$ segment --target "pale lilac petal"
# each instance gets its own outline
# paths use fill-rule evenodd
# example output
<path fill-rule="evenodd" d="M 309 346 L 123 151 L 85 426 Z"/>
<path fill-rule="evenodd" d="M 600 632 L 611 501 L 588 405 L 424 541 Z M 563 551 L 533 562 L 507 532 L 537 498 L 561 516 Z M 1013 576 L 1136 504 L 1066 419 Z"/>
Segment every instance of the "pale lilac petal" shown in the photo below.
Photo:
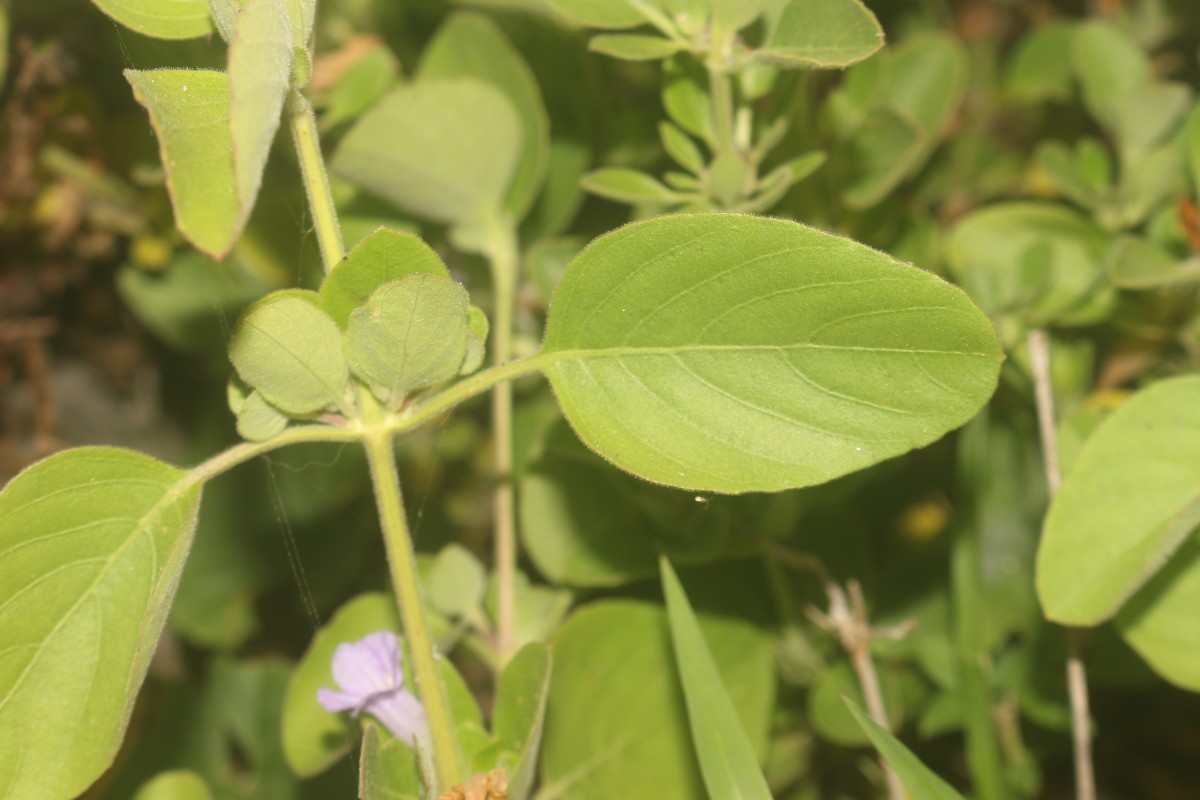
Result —
<path fill-rule="evenodd" d="M 427 722 L 423 706 L 417 698 L 405 689 L 378 696 L 369 701 L 364 710 L 389 729 L 395 737 L 412 747 L 417 738 L 427 738 Z"/>
<path fill-rule="evenodd" d="M 360 695 L 364 701 L 371 695 L 391 690 L 402 685 L 402 672 L 400 666 L 400 654 L 398 638 L 392 632 L 377 632 L 369 635 L 358 641 L 339 645 L 335 651 L 332 667 L 333 676 L 339 687 L 346 692 Z"/>
<path fill-rule="evenodd" d="M 333 713 L 350 710 L 357 711 L 363 704 L 363 698 L 357 695 L 337 691 L 325 688 L 320 688 L 317 694 L 317 700 L 325 710 Z"/>
<path fill-rule="evenodd" d="M 427 722 L 423 707 L 418 699 L 403 687 L 400 643 L 395 633 L 385 631 L 370 634 L 355 642 L 341 644 L 336 648 L 332 664 L 332 671 L 340 691 L 324 688 L 318 689 L 317 700 L 329 712 L 349 711 L 355 718 L 364 712 L 369 713 L 401 740 L 412 746 L 416 740 L 428 737 Z"/>

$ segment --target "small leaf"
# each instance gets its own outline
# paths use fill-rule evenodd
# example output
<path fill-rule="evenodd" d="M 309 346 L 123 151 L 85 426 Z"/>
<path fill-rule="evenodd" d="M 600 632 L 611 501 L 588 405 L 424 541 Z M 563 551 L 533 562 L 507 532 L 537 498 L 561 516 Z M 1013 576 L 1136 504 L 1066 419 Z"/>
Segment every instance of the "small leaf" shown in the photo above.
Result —
<path fill-rule="evenodd" d="M 319 293 L 321 307 L 342 329 L 346 327 L 352 312 L 366 303 L 371 294 L 384 284 L 412 275 L 421 274 L 449 278 L 449 273 L 438 255 L 417 236 L 380 227 L 356 245 L 346 257 L 333 268 L 322 283 Z"/>
<path fill-rule="evenodd" d="M 459 370 L 459 375 L 467 375 L 479 369 L 485 360 L 486 352 L 486 345 L 490 324 L 484 311 L 477 306 L 471 305 L 468 310 L 468 326 L 469 336 L 467 342 L 467 347 L 463 362 Z"/>
<path fill-rule="evenodd" d="M 1116 627 L 1124 638 L 1153 668 L 1160 676 L 1176 685 L 1194 692 L 1200 692 L 1200 616 L 1196 612 L 1200 605 L 1200 539 L 1195 534 L 1173 555 L 1167 565 L 1133 596 L 1116 618 Z"/>
<path fill-rule="evenodd" d="M 960 219 L 949 232 L 945 249 L 951 272 L 965 286 L 970 286 L 993 313 L 1016 312 L 1038 323 L 1054 322 L 1061 325 L 1091 324 L 1104 317 L 1114 296 L 1103 275 L 1103 267 L 1113 238 L 1090 218 L 1062 205 L 1042 202 L 1006 202 L 983 207 Z M 1012 268 L 1039 242 L 1049 247 L 1051 257 L 1046 263 L 1049 272 L 1041 283 L 1047 288 L 1036 301 L 1025 305 L 1021 299 L 1020 273 Z M 975 287 L 985 286 L 989 296 L 985 301 Z"/>
<path fill-rule="evenodd" d="M 309 415 L 341 404 L 349 376 L 340 333 L 335 323 L 319 307 L 316 293 L 285 289 L 267 296 L 246 310 L 231 335 L 229 356 L 240 377 L 273 405 L 290 415 Z"/>
<path fill-rule="evenodd" d="M 346 333 L 346 353 L 353 371 L 371 386 L 376 395 L 393 409 L 414 391 L 448 380 L 458 374 L 467 351 L 469 299 L 465 288 L 449 279 L 426 275 L 413 275 L 384 285 L 374 292 L 366 304 L 351 314 Z"/>
<path fill-rule="evenodd" d="M 1188 85 L 1177 83 L 1158 83 L 1135 88 L 1120 102 L 1115 128 L 1122 149 L 1140 156 L 1159 144 L 1178 127 L 1191 107 L 1192 91 Z"/>
<path fill-rule="evenodd" d="M 1096 625 L 1113 616 L 1131 594 L 1153 576 L 1200 522 L 1200 376 L 1184 376 L 1161 381 L 1138 393 L 1109 417 L 1088 440 L 1048 511 L 1037 558 L 1037 591 L 1047 618 L 1068 625 Z"/>
<path fill-rule="evenodd" d="M 141 787 L 132 800 L 212 800 L 212 794 L 204 780 L 196 773 L 186 770 L 180 770 L 161 773 Z"/>
<path fill-rule="evenodd" d="M 495 87 L 473 78 L 427 80 L 394 90 L 365 114 L 343 139 L 333 161 L 333 170 L 352 182 L 396 204 L 400 208 L 438 222 L 463 224 L 480 221 L 485 214 L 501 209 L 520 156 L 522 128 L 510 101 Z"/>
<path fill-rule="evenodd" d="M 694 141 L 683 131 L 671 123 L 663 121 L 659 126 L 660 137 L 667 153 L 680 165 L 694 174 L 700 174 L 705 169 L 705 160 L 701 151 Z"/>
<path fill-rule="evenodd" d="M 624 60 L 639 61 L 660 60 L 673 55 L 684 49 L 685 45 L 679 42 L 658 36 L 630 34 L 605 34 L 592 37 L 588 45 L 588 50 Z"/>
<path fill-rule="evenodd" d="M 1032 103 L 1045 100 L 1067 101 L 1072 95 L 1074 83 L 1074 65 L 1072 61 L 1072 39 L 1075 26 L 1074 22 L 1054 22 L 1037 28 L 1020 39 L 1007 66 L 1004 84 L 1006 93 L 1020 103 Z"/>
<path fill-rule="evenodd" d="M 209 9 L 215 26 L 223 41 L 227 43 L 232 39 L 240 6 L 242 0 L 208 0 Z"/>
<path fill-rule="evenodd" d="M 680 196 L 654 178 L 636 170 L 625 168 L 606 168 L 590 172 L 582 177 L 581 184 L 585 190 L 609 199 L 630 204 L 670 204 L 680 202 Z"/>
<path fill-rule="evenodd" d="M 864 209 L 875 205 L 885 198 L 912 170 L 929 148 L 929 138 L 914 121 L 890 108 L 881 108 L 870 113 L 851 143 L 850 160 L 853 170 L 851 177 L 842 194 L 845 203 L 852 209 Z"/>
<path fill-rule="evenodd" d="M 1122 115 L 1122 105 L 1132 92 L 1151 82 L 1153 75 L 1149 60 L 1138 46 L 1126 33 L 1107 21 L 1093 20 L 1077 26 L 1072 41 L 1072 53 L 1078 79 L 1081 83 L 1085 104 L 1093 117 L 1107 127 L 1116 126 Z"/>
<path fill-rule="evenodd" d="M 693 58 L 670 58 L 664 62 L 663 71 L 662 96 L 664 108 L 675 123 L 688 132 L 702 139 L 711 146 L 715 141 L 715 132 L 713 126 L 713 113 L 706 71 Z"/>
<path fill-rule="evenodd" d="M 962 796 L 921 762 L 902 742 L 870 718 L 859 706 L 847 699 L 846 704 L 860 725 L 915 800 L 963 800 Z"/>
<path fill-rule="evenodd" d="M 645 15 L 638 7 L 642 0 L 547 0 L 548 4 L 554 9 L 571 20 L 583 26 L 607 29 L 621 29 L 639 26 L 648 21 Z M 658 5 L 657 0 L 651 0 L 650 6 Z"/>
<path fill-rule="evenodd" d="M 1115 286 L 1130 289 L 1151 289 L 1200 281 L 1200 256 L 1193 256 L 1184 260 L 1179 259 L 1147 239 L 1127 235 L 1118 240 L 1114 247 L 1109 269 L 1110 278 Z"/>
<path fill-rule="evenodd" d="M 285 0 L 243 0 L 228 51 L 229 117 L 238 198 L 243 222 L 248 218 L 257 197 L 271 145 L 278 128 L 292 70 L 293 56 L 290 25 Z"/>
<path fill-rule="evenodd" d="M 509 800 L 526 800 L 535 780 L 551 675 L 551 651 L 548 645 L 534 642 L 524 647 L 513 657 L 500 676 L 497 688 L 493 719 L 493 730 L 498 738 L 501 751 L 511 762 L 507 764 Z"/>
<path fill-rule="evenodd" d="M 246 398 L 237 412 L 237 428 L 239 435 L 250 441 L 264 441 L 277 435 L 285 429 L 288 423 L 288 417 L 265 400 L 259 391 L 253 391 Z"/>
<path fill-rule="evenodd" d="M 37 463 L 11 480 L 0 494 L 0 639 L 5 645 L 0 670 L 0 782 L 9 800 L 64 800 L 78 796 L 109 767 L 119 747 L 169 609 L 192 539 L 200 498 L 200 486 L 185 472 L 139 453 L 101 446 L 64 451 Z"/>
<path fill-rule="evenodd" d="M 321 773 L 348 752 L 350 744 L 345 723 L 338 714 L 326 711 L 317 701 L 317 690 L 324 687 L 336 688 L 332 673 L 332 658 L 338 645 L 359 640 L 367 634 L 380 631 L 400 632 L 400 624 L 394 599 L 380 592 L 360 595 L 343 605 L 328 623 L 317 632 L 296 668 L 289 683 L 283 711 L 282 734 L 284 753 L 290 767 L 301 777 L 309 777 Z"/>
<path fill-rule="evenodd" d="M 720 675 L 683 588 L 668 561 L 664 557 L 660 560 L 661 576 L 677 669 L 685 697 L 692 740 L 708 794 L 712 797 L 772 800 L 772 796 L 759 766 L 755 752 L 742 727 L 733 703 Z"/>
<path fill-rule="evenodd" d="M 520 120 L 521 134 L 521 152 L 505 201 L 505 207 L 515 219 L 521 219 L 528 212 L 545 179 L 549 153 L 549 121 L 536 78 L 521 55 L 496 24 L 482 14 L 459 11 L 447 18 L 423 53 L 417 79 L 471 77 L 487 82 L 505 94 Z"/>
<path fill-rule="evenodd" d="M 360 772 L 359 793 L 360 800 L 425 800 L 426 795 L 417 758 L 407 746 L 384 731 L 373 720 L 364 722 L 359 768 Z"/>
<path fill-rule="evenodd" d="M 158 141 L 177 227 L 184 236 L 200 250 L 216 259 L 223 257 L 232 248 L 243 223 L 235 179 L 232 140 L 229 125 L 229 84 L 225 73 L 205 70 L 126 70 L 124 74 L 132 86 L 136 100 L 148 110 Z"/>
<path fill-rule="evenodd" d="M 938 278 L 857 243 L 792 222 L 733 214 L 706 213 L 662 216 L 632 224 L 597 239 L 571 263 L 551 302 L 542 360 L 563 412 L 583 441 L 618 466 L 645 479 L 685 488 L 726 492 L 772 491 L 821 483 L 928 443 L 968 420 L 993 393 L 1002 356 L 992 325 L 961 291 Z"/>
<path fill-rule="evenodd" d="M 884 34 L 874 14 L 859 0 L 790 0 L 774 18 L 767 44 L 755 53 L 756 58 L 786 67 L 797 68 L 843 68 L 870 56 L 884 45 Z"/>
<path fill-rule="evenodd" d="M 461 617 L 471 614 L 480 608 L 485 592 L 487 577 L 483 567 L 471 552 L 460 545 L 451 543 L 439 552 L 424 580 L 428 602 L 441 613 L 450 617 Z"/>
<path fill-rule="evenodd" d="M 162 39 L 189 39 L 207 35 L 211 29 L 208 7 L 205 0 L 93 0 L 96 6 L 108 16 L 125 26 L 145 35 Z"/>

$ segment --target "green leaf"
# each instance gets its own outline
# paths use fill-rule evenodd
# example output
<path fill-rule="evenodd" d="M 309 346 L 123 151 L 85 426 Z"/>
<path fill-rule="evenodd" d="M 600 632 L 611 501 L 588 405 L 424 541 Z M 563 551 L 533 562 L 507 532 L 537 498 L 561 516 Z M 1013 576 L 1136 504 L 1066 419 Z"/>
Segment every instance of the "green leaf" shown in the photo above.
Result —
<path fill-rule="evenodd" d="M 880 49 L 884 43 L 884 33 L 873 13 L 859 0 L 790 0 L 775 17 L 767 43 L 754 53 L 758 59 L 789 68 L 842 68 L 865 59 Z"/>
<path fill-rule="evenodd" d="M 296 290 L 284 290 L 267 296 L 247 309 L 233 330 L 229 348 L 229 357 L 240 377 L 273 405 L 290 415 L 309 415 L 341 404 L 348 385 L 349 374 L 342 348 L 342 336 L 335 323 L 318 307 L 318 297 L 315 293 Z"/>
<path fill-rule="evenodd" d="M 486 344 L 490 328 L 490 323 L 484 311 L 479 307 L 471 305 L 468 310 L 468 335 L 466 353 L 462 364 L 459 369 L 459 375 L 468 375 L 482 367 L 486 354 Z"/>
<path fill-rule="evenodd" d="M 670 488 L 650 486 L 604 462 L 580 443 L 564 422 L 558 421 L 547 430 L 541 446 L 541 453 L 520 478 L 518 508 L 522 543 L 538 570 L 556 585 L 598 588 L 622 585 L 657 574 L 659 556 L 664 552 L 679 561 L 698 562 L 720 557 L 726 550 L 728 516 L 707 505 L 695 502 L 695 495 Z"/>
<path fill-rule="evenodd" d="M 349 739 L 344 721 L 338 714 L 327 712 L 317 701 L 317 690 L 324 687 L 336 688 L 332 673 L 332 658 L 338 645 L 359 640 L 369 633 L 386 630 L 400 632 L 400 625 L 395 604 L 391 596 L 381 593 L 361 594 L 342 606 L 328 623 L 317 632 L 296 668 L 289 683 L 283 711 L 282 730 L 284 752 L 289 765 L 301 778 L 321 773 L 349 751 Z"/>
<path fill-rule="evenodd" d="M 65 451 L 35 464 L 11 480 L 0 494 L 0 641 L 5 642 L 0 668 L 0 782 L 10 800 L 75 798 L 108 768 L 117 752 L 168 611 L 192 539 L 201 489 L 186 473 L 145 455 L 113 448 L 91 447 Z"/>
<path fill-rule="evenodd" d="M 700 174 L 705 168 L 705 159 L 701 151 L 694 141 L 683 131 L 675 125 L 664 121 L 659 124 L 660 137 L 667 153 L 680 165 L 694 174 Z"/>
<path fill-rule="evenodd" d="M 902 742 L 867 716 L 859 706 L 847 699 L 846 704 L 860 725 L 915 800 L 963 800 L 962 796 L 921 762 Z"/>
<path fill-rule="evenodd" d="M 851 144 L 849 158 L 853 171 L 849 182 L 843 191 L 844 202 L 852 209 L 868 208 L 880 202 L 907 176 L 929 148 L 927 135 L 910 119 L 889 108 L 875 110 L 869 115 Z"/>
<path fill-rule="evenodd" d="M 241 0 L 208 0 L 208 4 L 214 25 L 222 39 L 227 43 L 232 39 L 238 14 L 241 4 Z"/>
<path fill-rule="evenodd" d="M 631 34 L 605 34 L 592 37 L 588 44 L 588 50 L 624 60 L 635 61 L 661 60 L 684 50 L 685 45 L 673 40 L 658 36 Z"/>
<path fill-rule="evenodd" d="M 235 177 L 242 224 L 248 218 L 257 197 L 271 145 L 279 126 L 284 100 L 289 88 L 293 59 L 290 24 L 285 0 L 243 0 L 228 51 L 229 117 Z"/>
<path fill-rule="evenodd" d="M 547 700 L 549 693 L 552 661 L 550 646 L 535 642 L 523 647 L 505 668 L 499 679 L 493 717 L 493 728 L 506 762 L 509 800 L 524 800 L 528 797 L 535 778 L 543 731 Z"/>
<path fill-rule="evenodd" d="M 734 31 L 739 30 L 749 25 L 759 18 L 767 7 L 771 4 L 772 0 L 707 0 L 706 4 L 711 8 L 712 22 L 724 29 Z"/>
<path fill-rule="evenodd" d="M 1074 22 L 1056 22 L 1041 26 L 1020 39 L 1006 69 L 1004 84 L 1006 93 L 1018 102 L 1029 103 L 1045 100 L 1067 101 L 1072 96 L 1074 81 L 1074 65 L 1072 61 L 1072 42 L 1075 26 Z"/>
<path fill-rule="evenodd" d="M 207 35 L 211 29 L 208 5 L 204 0 L 93 0 L 96 6 L 107 15 L 123 25 L 145 35 L 162 39 L 189 39 Z"/>
<path fill-rule="evenodd" d="M 1123 149 L 1139 157 L 1160 143 L 1178 127 L 1191 107 L 1192 91 L 1188 85 L 1177 83 L 1157 83 L 1132 89 L 1120 104 L 1115 130 Z"/>
<path fill-rule="evenodd" d="M 360 772 L 359 795 L 362 800 L 425 800 L 425 792 L 416 756 L 406 745 L 380 729 L 376 723 L 369 720 L 365 723 L 360 755 Z"/>
<path fill-rule="evenodd" d="M 638 7 L 643 0 L 545 0 L 551 7 L 572 21 L 583 26 L 607 29 L 620 29 L 634 27 L 647 22 L 647 17 Z M 652 8 L 660 4 L 658 0 L 650 0 L 648 5 Z"/>
<path fill-rule="evenodd" d="M 449 273 L 438 255 L 419 237 L 385 228 L 379 228 L 356 245 L 345 258 L 334 267 L 322 282 L 319 292 L 321 308 L 344 330 L 354 310 L 365 305 L 372 293 L 385 284 L 408 276 L 420 274 L 449 279 Z"/>
<path fill-rule="evenodd" d="M 163 772 L 142 786 L 134 797 L 134 800 L 212 800 L 212 794 L 204 780 L 196 773 L 186 770 Z"/>
<path fill-rule="evenodd" d="M 225 319 L 235 316 L 241 308 L 269 291 L 270 285 L 253 278 L 229 260 L 218 264 L 198 252 L 181 252 L 161 273 L 151 273 L 131 265 L 124 265 L 117 274 L 116 283 L 122 300 L 146 327 L 170 347 L 186 352 L 201 350 L 209 343 L 217 343 L 223 348 L 227 329 Z"/>
<path fill-rule="evenodd" d="M 953 275 L 992 313 L 1015 311 L 1038 324 L 1051 322 L 1062 325 L 1091 324 L 1103 318 L 1114 296 L 1104 277 L 1104 265 L 1113 238 L 1088 217 L 1061 205 L 1041 202 L 1008 202 L 985 207 L 961 219 L 951 229 L 946 241 L 946 257 Z M 1013 269 L 1032 248 L 1039 245 L 1049 247 L 1050 255 L 1043 269 L 1045 291 L 1032 303 L 1024 302 L 1018 271 Z"/>
<path fill-rule="evenodd" d="M 659 560 L 676 666 L 686 702 L 693 745 L 709 797 L 771 800 L 771 794 L 761 770 L 754 749 L 742 728 L 736 709 L 720 675 L 683 588 L 666 558 Z"/>
<path fill-rule="evenodd" d="M 484 15 L 468 12 L 458 12 L 447 18 L 423 53 L 418 73 L 418 80 L 464 77 L 475 78 L 494 86 L 508 98 L 520 121 L 521 137 L 520 159 L 515 168 L 504 205 L 514 219 L 520 219 L 528 212 L 545 179 L 549 153 L 549 120 L 536 79 L 528 65 L 498 26 Z"/>
<path fill-rule="evenodd" d="M 397 83 L 399 72 L 397 60 L 385 45 L 380 43 L 355 61 L 342 75 L 335 86 L 325 95 L 320 125 L 324 131 L 355 119 L 363 113 Z"/>
<path fill-rule="evenodd" d="M 644 173 L 628 168 L 604 168 L 587 173 L 581 180 L 581 187 L 592 193 L 619 202 L 631 204 L 671 204 L 680 202 L 680 196 L 654 178 Z"/>
<path fill-rule="evenodd" d="M 1077 77 L 1081 84 L 1085 104 L 1094 118 L 1110 129 L 1118 125 L 1123 113 L 1123 104 L 1134 91 L 1145 87 L 1153 78 L 1151 66 L 1146 56 L 1130 37 L 1110 22 L 1093 20 L 1077 26 L 1072 41 L 1072 54 Z"/>
<path fill-rule="evenodd" d="M 486 588 L 487 576 L 483 567 L 475 557 L 463 546 L 453 543 L 443 548 L 435 558 L 425 579 L 427 601 L 442 614 L 452 617 L 460 617 L 470 614 L 480 608 Z"/>
<path fill-rule="evenodd" d="M 365 114 L 345 136 L 333 160 L 334 172 L 408 211 L 438 222 L 457 224 L 476 222 L 502 207 L 521 154 L 521 122 L 506 96 L 490 84 L 471 78 L 427 80 L 394 90 Z"/>
<path fill-rule="evenodd" d="M 159 143 L 178 229 L 200 250 L 218 260 L 228 253 L 241 233 L 254 206 L 272 140 L 278 128 L 284 98 L 288 90 L 293 60 L 285 0 L 246 0 L 238 15 L 229 52 L 228 74 L 205 70 L 125 70 L 138 102 L 148 109 Z"/>
<path fill-rule="evenodd" d="M 704 68 L 697 63 L 695 59 L 679 57 L 666 60 L 663 66 L 662 96 L 664 107 L 671 119 L 686 131 L 702 139 L 711 146 L 715 141 L 715 132 L 713 126 L 713 111 L 708 89 L 708 78 Z"/>
<path fill-rule="evenodd" d="M 377 396 L 392 408 L 397 408 L 404 398 L 416 391 L 450 379 L 458 374 L 467 351 L 469 298 L 465 289 L 450 279 L 429 275 L 412 275 L 384 285 L 373 293 L 366 304 L 352 313 L 347 327 L 345 350 L 351 369 L 370 386 Z"/>
<path fill-rule="evenodd" d="M 861 687 L 849 662 L 841 660 L 821 670 L 812 681 L 809 689 L 806 713 L 815 733 L 823 739 L 844 747 L 857 747 L 869 744 L 870 740 L 860 728 L 844 701 L 863 702 Z M 899 683 L 892 672 L 879 670 L 881 690 L 891 726 L 896 729 L 903 721 L 903 700 Z"/>
<path fill-rule="evenodd" d="M 1180 260 L 1149 240 L 1133 236 L 1122 236 L 1115 245 L 1109 267 L 1109 275 L 1114 285 L 1129 289 L 1151 289 L 1200 281 L 1200 257 L 1194 256 L 1184 260 Z"/>
<path fill-rule="evenodd" d="M 582 800 L 687 800 L 704 796 L 704 788 L 689 735 L 686 710 L 675 671 L 666 616 L 659 606 L 621 600 L 596 602 L 575 613 L 560 630 L 553 643 L 554 667 L 547 710 L 542 762 L 542 790 L 549 795 Z M 739 722 L 762 753 L 773 702 L 772 638 L 745 620 L 701 616 L 701 625 L 724 684 L 730 688 Z"/>
<path fill-rule="evenodd" d="M 993 327 L 960 290 L 933 276 L 852 241 L 788 221 L 731 214 L 667 215 L 629 225 L 597 239 L 571 263 L 551 305 L 542 360 L 563 411 L 584 442 L 620 467 L 645 479 L 679 487 L 727 492 L 772 491 L 821 483 L 931 442 L 969 419 L 993 393 L 1002 356 Z"/>
<path fill-rule="evenodd" d="M 237 413 L 237 431 L 243 438 L 252 441 L 262 441 L 272 438 L 282 432 L 288 424 L 288 417 L 264 399 L 260 392 L 254 391 L 246 397 Z"/>
<path fill-rule="evenodd" d="M 1048 511 L 1037 558 L 1037 591 L 1047 618 L 1068 625 L 1096 625 L 1113 616 L 1131 594 L 1153 576 L 1200 522 L 1200 376 L 1184 376 L 1161 381 L 1137 393 L 1106 420 L 1088 440 Z"/>
<path fill-rule="evenodd" d="M 1200 541 L 1194 533 L 1160 572 L 1132 597 L 1116 618 L 1117 629 L 1129 644 L 1166 680 L 1191 691 L 1200 691 L 1200 616 L 1195 612 L 1200 606 Z"/>
<path fill-rule="evenodd" d="M 158 141 L 177 226 L 182 234 L 201 251 L 217 259 L 223 257 L 233 246 L 245 220 L 240 209 L 234 170 L 233 148 L 229 122 L 229 84 L 225 73 L 205 70 L 126 70 L 124 74 L 132 86 L 136 100 L 148 110 Z"/>
<path fill-rule="evenodd" d="M 968 69 L 968 56 L 960 40 L 946 34 L 927 34 L 908 40 L 896 50 L 892 59 L 885 92 L 887 104 L 914 122 L 933 139 L 940 139 L 960 105 L 965 94 Z"/>

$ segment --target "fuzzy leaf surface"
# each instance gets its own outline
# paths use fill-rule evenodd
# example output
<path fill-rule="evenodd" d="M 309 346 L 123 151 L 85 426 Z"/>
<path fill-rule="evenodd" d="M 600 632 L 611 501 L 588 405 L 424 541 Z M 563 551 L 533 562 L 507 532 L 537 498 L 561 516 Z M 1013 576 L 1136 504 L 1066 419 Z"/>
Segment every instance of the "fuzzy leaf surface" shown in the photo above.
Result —
<path fill-rule="evenodd" d="M 9 800 L 64 800 L 78 796 L 109 767 L 118 750 L 174 594 L 192 540 L 201 488 L 187 479 L 189 474 L 143 454 L 107 447 L 90 447 L 64 451 L 37 463 L 9 482 L 0 495 L 0 684 L 0 784 Z"/>
<path fill-rule="evenodd" d="M 971 418 L 993 393 L 1002 356 L 993 326 L 959 288 L 858 243 L 788 221 L 735 214 L 706 213 L 656 217 L 599 237 L 571 263 L 552 301 L 541 360 L 565 415 L 585 443 L 618 466 L 645 479 L 683 488 L 727 492 L 772 491 L 821 483 L 929 443 Z"/>

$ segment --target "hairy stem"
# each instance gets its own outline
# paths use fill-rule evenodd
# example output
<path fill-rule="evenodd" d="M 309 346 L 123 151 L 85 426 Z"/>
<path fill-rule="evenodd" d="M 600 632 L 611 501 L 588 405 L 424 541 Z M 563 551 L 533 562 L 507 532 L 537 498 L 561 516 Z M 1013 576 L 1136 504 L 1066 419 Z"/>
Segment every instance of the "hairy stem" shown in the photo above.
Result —
<path fill-rule="evenodd" d="M 734 128 L 735 112 L 731 79 L 723 64 L 718 51 L 722 45 L 716 39 L 716 33 L 714 29 L 713 51 L 706 65 L 709 73 L 710 93 L 714 117 L 715 147 L 717 154 L 731 153 L 735 151 Z"/>
<path fill-rule="evenodd" d="M 1091 746 L 1089 699 L 1082 641 L 1079 630 L 1067 629 L 1068 651 L 1066 669 L 1067 681 L 1071 712 L 1077 800 L 1096 800 L 1096 786 Z M 1062 482 L 1058 456 L 1050 363 L 1049 340 L 1044 330 L 1034 329 L 1029 332 L 1028 343 L 1033 374 L 1041 443 L 1047 483 L 1052 500 Z"/>
<path fill-rule="evenodd" d="M 299 162 L 325 271 L 329 272 L 344 256 L 344 245 L 323 159 L 311 103 L 298 91 L 293 91 L 288 102 L 288 116 L 294 144 Z"/>
<path fill-rule="evenodd" d="M 412 657 L 415 683 L 429 723 L 435 771 L 441 789 L 446 790 L 462 782 L 462 760 L 447 692 L 442 679 L 422 600 L 414 550 L 405 514 L 393 447 L 393 435 L 380 425 L 364 437 L 369 465 L 388 557 L 389 568 L 404 630 Z M 360 397 L 365 422 L 369 425 L 382 420 L 382 411 L 368 391 L 362 390 Z"/>
<path fill-rule="evenodd" d="M 494 531 L 494 564 L 497 588 L 497 616 L 496 647 L 499 664 L 505 664 L 513 653 L 515 638 L 515 606 L 516 542 L 514 492 L 512 480 L 513 449 L 512 436 L 513 397 L 511 382 L 505 382 L 496 386 L 492 394 L 492 422 L 495 480 L 493 499 Z M 513 318 L 518 262 L 515 233 L 511 224 L 494 219 L 489 226 L 487 254 L 490 266 L 494 293 L 492 335 L 492 362 L 499 368 L 511 360 Z"/>

